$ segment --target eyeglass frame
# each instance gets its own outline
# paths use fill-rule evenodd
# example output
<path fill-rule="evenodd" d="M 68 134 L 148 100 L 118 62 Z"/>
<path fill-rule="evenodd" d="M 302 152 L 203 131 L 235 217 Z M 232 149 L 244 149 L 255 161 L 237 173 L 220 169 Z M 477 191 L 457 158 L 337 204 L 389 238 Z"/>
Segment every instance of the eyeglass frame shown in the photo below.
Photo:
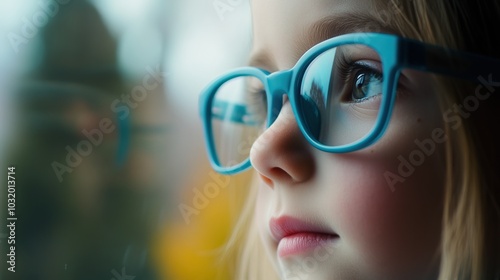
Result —
<path fill-rule="evenodd" d="M 212 106 L 216 93 L 221 86 L 228 81 L 240 77 L 252 77 L 257 78 L 262 82 L 267 98 L 267 106 L 266 129 L 272 125 L 278 116 L 283 104 L 282 100 L 283 95 L 287 95 L 297 123 L 302 134 L 312 146 L 322 151 L 332 153 L 347 153 L 363 149 L 373 144 L 382 137 L 389 124 L 396 97 L 397 83 L 402 69 L 411 69 L 450 76 L 461 79 L 476 81 L 480 77 L 486 75 L 500 75 L 500 60 L 468 52 L 460 51 L 429 44 L 392 34 L 380 33 L 351 33 L 334 37 L 319 43 L 305 52 L 291 69 L 277 71 L 272 73 L 256 67 L 243 67 L 235 69 L 214 79 L 201 93 L 199 103 L 199 109 L 203 123 L 206 146 L 210 162 L 214 170 L 222 174 L 229 175 L 241 172 L 251 167 L 250 157 L 240 163 L 230 167 L 225 167 L 221 165 L 217 155 L 212 130 Z M 299 115 L 298 101 L 304 74 L 310 65 L 318 56 L 331 49 L 344 45 L 352 44 L 362 45 L 370 48 L 377 52 L 382 63 L 383 83 L 382 91 L 383 97 L 375 125 L 366 136 L 352 143 L 333 147 L 322 144 L 310 136 L 310 132 L 306 129 L 303 116 Z"/>

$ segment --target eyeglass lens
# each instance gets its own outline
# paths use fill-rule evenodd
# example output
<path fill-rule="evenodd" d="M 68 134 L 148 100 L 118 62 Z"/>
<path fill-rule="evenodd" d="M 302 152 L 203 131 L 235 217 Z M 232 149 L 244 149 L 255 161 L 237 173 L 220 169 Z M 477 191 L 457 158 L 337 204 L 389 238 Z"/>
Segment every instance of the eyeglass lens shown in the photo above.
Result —
<path fill-rule="evenodd" d="M 308 64 L 301 79 L 300 88 L 290 94 L 296 101 L 296 117 L 310 137 L 320 144 L 333 147 L 347 145 L 357 141 L 368 135 L 375 125 L 379 116 L 381 103 L 384 97 L 382 93 L 383 85 L 382 63 L 379 54 L 368 46 L 351 44 L 334 47 L 323 52 Z M 213 141 L 220 167 L 231 167 L 241 163 L 249 157 L 250 149 L 257 138 L 262 134 L 266 127 L 267 111 L 267 98 L 263 83 L 258 78 L 249 76 L 241 76 L 229 80 L 220 86 L 215 94 L 211 107 L 212 116 L 211 121 Z"/>

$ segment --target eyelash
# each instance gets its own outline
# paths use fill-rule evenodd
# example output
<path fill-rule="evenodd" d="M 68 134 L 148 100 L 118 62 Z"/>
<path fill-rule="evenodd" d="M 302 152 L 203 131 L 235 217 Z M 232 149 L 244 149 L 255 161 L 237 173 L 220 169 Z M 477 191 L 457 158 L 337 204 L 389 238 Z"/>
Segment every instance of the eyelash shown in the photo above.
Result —
<path fill-rule="evenodd" d="M 338 61 L 340 72 L 340 77 L 344 84 L 347 85 L 347 92 L 345 88 L 342 91 L 342 97 L 346 102 L 353 103 L 357 103 L 364 102 L 375 97 L 375 96 L 365 98 L 358 100 L 352 100 L 352 89 L 354 89 L 354 85 L 357 74 L 362 73 L 373 75 L 373 77 L 382 81 L 383 81 L 383 73 L 369 66 L 365 63 L 358 61 L 349 61 L 344 57 Z"/>
<path fill-rule="evenodd" d="M 341 79 L 346 83 L 348 82 L 349 85 L 352 85 L 357 73 L 363 72 L 373 73 L 374 77 L 383 81 L 383 73 L 375 68 L 370 66 L 366 63 L 358 61 L 349 62 L 345 57 L 339 61 L 340 69 L 342 69 L 341 74 Z M 402 80 L 406 76 L 402 72 L 396 88 L 396 98 L 398 99 L 406 96 L 411 93 L 411 92 Z M 346 100 L 346 102 L 355 103 L 366 101 L 374 97 L 370 97 L 358 101 Z M 347 93 L 343 93 L 344 98 Z M 351 98 L 351 95 L 346 98 Z"/>
<path fill-rule="evenodd" d="M 265 90 L 259 86 L 252 85 L 254 86 L 248 86 L 249 97 L 248 98 L 248 112 L 252 108 L 256 109 L 256 113 L 257 111 L 261 117 L 265 118 L 267 115 L 267 96 Z M 263 112 L 259 110 L 264 110 Z"/>
<path fill-rule="evenodd" d="M 358 61 L 349 61 L 344 57 L 337 61 L 340 71 L 340 77 L 344 84 L 344 88 L 341 92 L 343 100 L 348 103 L 359 103 L 367 101 L 371 99 L 376 98 L 376 96 L 372 96 L 368 97 L 358 100 L 353 100 L 352 91 L 355 86 L 354 84 L 358 74 L 363 73 L 370 75 L 374 78 L 383 81 L 383 73 L 373 67 L 369 66 L 365 63 Z M 264 89 L 260 87 L 256 86 L 249 86 L 250 98 L 249 97 L 250 106 L 257 104 L 256 107 L 260 108 L 261 103 L 267 104 L 267 97 Z M 400 91 L 400 87 L 398 84 L 398 96 Z M 267 106 L 265 109 L 267 113 Z"/>

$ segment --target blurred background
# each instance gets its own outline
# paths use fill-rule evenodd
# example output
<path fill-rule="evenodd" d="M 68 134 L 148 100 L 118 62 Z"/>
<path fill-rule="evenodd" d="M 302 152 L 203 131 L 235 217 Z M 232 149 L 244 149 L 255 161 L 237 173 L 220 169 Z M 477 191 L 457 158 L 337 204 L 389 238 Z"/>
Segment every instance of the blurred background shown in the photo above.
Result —
<path fill-rule="evenodd" d="M 0 279 L 177 279 L 231 279 L 233 264 L 219 261 L 218 254 L 229 237 L 238 215 L 249 179 L 248 173 L 232 177 L 224 177 L 212 172 L 207 160 L 198 109 L 198 98 L 202 89 L 211 79 L 232 68 L 245 64 L 251 45 L 251 31 L 249 3 L 243 0 L 0 0 L 0 154 L 2 163 L 0 201 Z M 15 167 L 15 188 L 8 189 L 8 167 Z M 15 207 L 9 210 L 8 197 L 15 189 Z M 15 229 L 6 227 L 15 220 Z M 13 264 L 11 246 L 15 246 Z M 15 272 L 7 270 L 14 265 Z"/>

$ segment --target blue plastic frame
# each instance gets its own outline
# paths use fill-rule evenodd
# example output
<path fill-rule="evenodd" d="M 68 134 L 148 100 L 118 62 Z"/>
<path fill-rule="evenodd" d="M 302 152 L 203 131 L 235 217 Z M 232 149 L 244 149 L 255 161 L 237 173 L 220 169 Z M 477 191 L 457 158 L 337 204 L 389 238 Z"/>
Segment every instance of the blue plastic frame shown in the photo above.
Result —
<path fill-rule="evenodd" d="M 228 167 L 221 166 L 216 151 L 212 133 L 211 110 L 215 94 L 220 86 L 229 80 L 237 77 L 250 76 L 258 78 L 263 84 L 267 94 L 268 106 L 267 126 L 269 127 L 276 119 L 282 107 L 282 96 L 287 95 L 300 130 L 310 144 L 321 151 L 333 153 L 344 153 L 351 152 L 365 148 L 374 143 L 383 135 L 388 126 L 396 95 L 397 83 L 401 70 L 409 68 L 476 81 L 479 76 L 500 74 L 500 60 L 470 53 L 453 50 L 390 34 L 374 33 L 351 33 L 331 38 L 316 45 L 306 52 L 291 69 L 270 73 L 262 69 L 251 67 L 245 67 L 234 70 L 219 77 L 204 89 L 200 97 L 200 108 L 209 159 L 214 170 L 223 174 L 234 174 L 248 169 L 251 165 L 249 158 L 236 166 Z M 382 61 L 382 70 L 384 74 L 383 87 L 383 99 L 378 119 L 373 129 L 363 138 L 350 144 L 334 147 L 326 146 L 318 142 L 309 135 L 297 108 L 297 99 L 299 94 L 302 78 L 309 64 L 319 55 L 325 51 L 343 44 L 360 44 L 370 47 L 377 51 Z"/>

